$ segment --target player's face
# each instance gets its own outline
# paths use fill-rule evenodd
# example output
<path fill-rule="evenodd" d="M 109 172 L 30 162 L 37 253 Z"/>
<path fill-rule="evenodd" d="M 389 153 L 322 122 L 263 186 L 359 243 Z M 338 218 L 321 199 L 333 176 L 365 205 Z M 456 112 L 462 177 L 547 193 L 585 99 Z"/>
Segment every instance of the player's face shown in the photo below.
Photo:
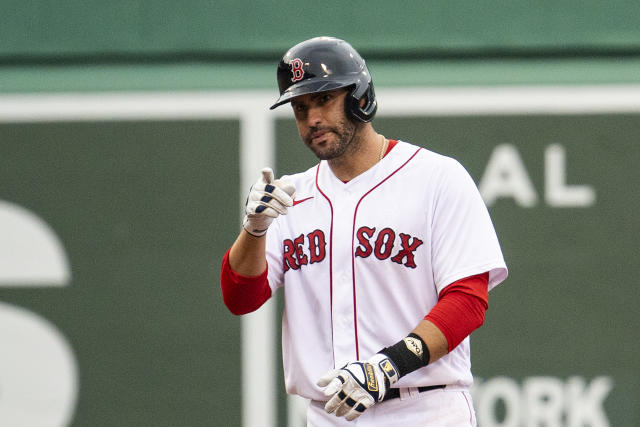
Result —
<path fill-rule="evenodd" d="M 347 118 L 345 112 L 345 99 L 348 92 L 346 88 L 337 90 L 298 96 L 291 101 L 298 128 L 299 135 L 303 141 L 320 160 L 328 160 L 338 158 L 346 152 L 356 150 L 357 140 L 355 136 L 358 125 Z"/>

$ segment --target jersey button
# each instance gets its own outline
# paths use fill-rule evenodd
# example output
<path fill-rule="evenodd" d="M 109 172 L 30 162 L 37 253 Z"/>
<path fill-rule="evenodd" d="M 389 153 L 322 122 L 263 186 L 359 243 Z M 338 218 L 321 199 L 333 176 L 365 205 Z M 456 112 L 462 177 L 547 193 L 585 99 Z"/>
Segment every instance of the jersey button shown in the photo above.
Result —
<path fill-rule="evenodd" d="M 342 317 L 341 320 L 341 326 L 344 328 L 348 327 L 350 323 L 350 319 L 347 317 Z"/>

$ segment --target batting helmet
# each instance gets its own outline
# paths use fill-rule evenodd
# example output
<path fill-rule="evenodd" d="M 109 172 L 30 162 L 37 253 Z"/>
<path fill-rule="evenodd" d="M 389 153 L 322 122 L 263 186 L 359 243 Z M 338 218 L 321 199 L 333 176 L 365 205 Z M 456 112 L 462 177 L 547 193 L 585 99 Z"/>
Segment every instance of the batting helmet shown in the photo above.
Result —
<path fill-rule="evenodd" d="M 377 107 L 372 80 L 364 60 L 350 44 L 342 40 L 331 37 L 317 37 L 302 42 L 294 46 L 285 53 L 277 68 L 277 78 L 280 96 L 271 109 L 275 108 L 290 101 L 296 96 L 333 90 L 347 87 L 351 87 L 350 94 L 346 97 L 345 106 L 347 113 L 359 121 L 368 122 L 374 117 Z M 363 98 L 364 104 L 360 105 Z"/>

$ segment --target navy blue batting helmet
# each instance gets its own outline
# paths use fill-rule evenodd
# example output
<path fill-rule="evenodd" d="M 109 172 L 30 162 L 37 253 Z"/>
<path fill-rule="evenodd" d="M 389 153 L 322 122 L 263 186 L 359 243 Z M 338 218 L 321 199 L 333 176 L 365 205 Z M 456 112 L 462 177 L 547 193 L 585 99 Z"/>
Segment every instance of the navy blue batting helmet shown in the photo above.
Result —
<path fill-rule="evenodd" d="M 364 60 L 352 46 L 343 40 L 331 37 L 317 37 L 302 42 L 294 46 L 285 53 L 277 68 L 277 78 L 280 96 L 271 109 L 275 108 L 290 101 L 296 96 L 327 91 L 342 88 L 351 88 L 350 93 L 347 97 L 345 108 L 352 117 L 363 122 L 369 122 L 375 115 L 377 107 L 372 79 Z"/>

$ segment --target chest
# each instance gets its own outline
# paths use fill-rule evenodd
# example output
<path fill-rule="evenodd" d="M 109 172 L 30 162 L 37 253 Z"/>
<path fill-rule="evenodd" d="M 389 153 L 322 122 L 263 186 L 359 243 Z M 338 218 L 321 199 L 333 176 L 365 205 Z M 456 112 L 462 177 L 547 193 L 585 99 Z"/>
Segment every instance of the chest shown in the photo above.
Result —
<path fill-rule="evenodd" d="M 287 216 L 282 228 L 283 265 L 285 273 L 289 270 L 299 270 L 314 264 L 321 263 L 330 258 L 335 262 L 349 262 L 353 259 L 390 263 L 407 268 L 417 268 L 419 258 L 428 252 L 430 236 L 430 213 L 432 209 L 430 200 L 417 190 L 412 196 L 410 188 L 384 183 L 376 187 L 365 191 L 360 188 L 344 187 L 330 192 L 316 191 L 313 196 L 296 205 Z"/>

